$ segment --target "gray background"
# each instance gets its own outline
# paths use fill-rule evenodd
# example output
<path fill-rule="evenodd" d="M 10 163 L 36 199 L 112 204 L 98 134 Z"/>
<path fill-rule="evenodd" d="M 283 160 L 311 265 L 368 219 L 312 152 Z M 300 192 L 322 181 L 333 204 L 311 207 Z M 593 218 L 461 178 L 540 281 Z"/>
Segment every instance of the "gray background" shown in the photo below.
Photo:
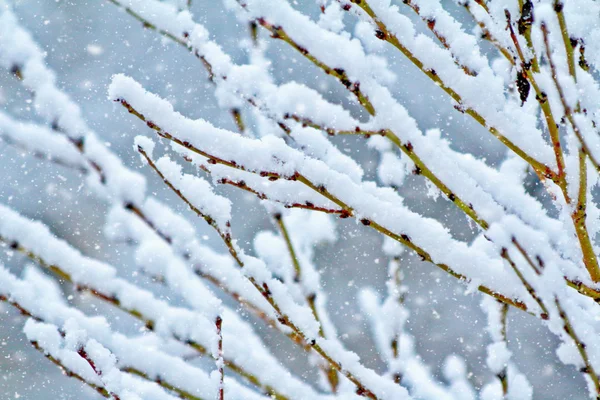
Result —
<path fill-rule="evenodd" d="M 132 149 L 133 136 L 148 132 L 142 125 L 107 100 L 106 88 L 113 73 L 126 73 L 174 103 L 178 110 L 192 118 L 202 117 L 221 127 L 234 129 L 229 115 L 218 109 L 204 70 L 199 62 L 179 46 L 165 41 L 104 0 L 86 1 L 23 0 L 15 2 L 15 12 L 48 54 L 48 62 L 58 75 L 59 85 L 79 103 L 89 124 L 129 166 L 140 170 L 138 158 Z M 86 192 L 77 173 L 32 158 L 0 141 L 0 201 L 31 217 L 46 222 L 58 236 L 67 240 L 87 255 L 112 263 L 126 276 L 134 270 L 130 249 L 126 245 L 108 243 L 101 234 L 107 206 Z M 464 287 L 431 266 L 407 254 L 403 261 L 410 290 L 407 301 L 412 313 L 408 326 L 416 338 L 420 354 L 438 376 L 444 358 L 452 352 L 464 356 L 472 373 L 472 381 L 479 387 L 490 379 L 485 363 L 485 347 L 488 342 L 485 326 L 485 317 L 478 307 L 479 295 L 464 296 Z M 331 313 L 348 346 L 359 354 L 369 367 L 382 368 L 356 305 L 356 288 L 367 284 L 383 291 L 387 264 L 380 250 L 382 238 L 353 221 L 340 221 L 340 240 L 333 245 L 319 248 L 317 264 L 323 273 L 324 286 L 329 293 Z M 60 371 L 30 346 L 21 332 L 25 319 L 9 306 L 0 303 L 0 399 L 94 399 L 99 397 L 78 382 L 61 375 Z M 505 150 L 489 134 L 452 108 L 443 93 L 398 53 L 388 51 L 392 69 L 398 77 L 394 90 L 398 99 L 408 108 L 423 130 L 438 126 L 452 141 L 453 147 L 478 154 L 493 164 L 502 159 Z M 573 368 L 560 365 L 555 354 L 556 342 L 539 322 L 524 314 L 512 310 L 509 325 L 510 345 L 518 365 L 533 383 L 536 399 L 586 398 L 581 375 Z M 274 61 L 273 73 L 279 82 L 297 80 L 319 89 L 332 101 L 347 103 L 347 92 L 281 43 L 272 43 L 269 52 Z M 220 1 L 194 0 L 193 11 L 197 20 L 205 24 L 219 43 L 239 62 L 247 60 L 238 39 L 248 37 L 246 26 L 240 26 L 232 15 L 224 11 Z M 444 200 L 433 201 L 427 198 L 422 180 L 411 177 L 401 191 L 407 203 L 415 210 L 443 221 L 460 237 L 468 240 L 473 234 L 465 218 Z M 253 234 L 273 227 L 263 209 L 250 197 L 229 189 L 224 189 L 235 200 L 233 228 L 244 248 L 250 252 Z M 37 120 L 27 102 L 30 96 L 13 77 L 0 70 L 0 106 L 16 117 Z M 256 324 L 286 365 L 311 380 L 315 373 L 301 357 L 294 357 L 294 348 L 277 334 Z M 200 235 L 208 235 L 210 242 L 222 249 L 216 237 L 145 169 L 141 171 L 147 176 L 151 191 L 195 222 Z M 354 155 L 372 179 L 378 156 L 357 137 L 337 141 L 342 149 Z M 100 313 L 115 321 L 115 327 L 128 331 L 136 328 L 105 305 L 75 294 L 72 302 L 93 314 Z M 0 260 L 18 273 L 27 262 L 25 258 L 2 250 Z M 318 10 L 313 1 L 303 0 L 299 6 L 315 16 Z M 467 25 L 469 21 L 462 10 L 454 9 Z M 100 46 L 102 54 L 89 51 L 89 46 Z M 155 288 L 141 278 L 140 284 Z M 71 294 L 71 287 L 64 285 L 64 291 Z M 532 192 L 540 190 L 533 184 Z"/>

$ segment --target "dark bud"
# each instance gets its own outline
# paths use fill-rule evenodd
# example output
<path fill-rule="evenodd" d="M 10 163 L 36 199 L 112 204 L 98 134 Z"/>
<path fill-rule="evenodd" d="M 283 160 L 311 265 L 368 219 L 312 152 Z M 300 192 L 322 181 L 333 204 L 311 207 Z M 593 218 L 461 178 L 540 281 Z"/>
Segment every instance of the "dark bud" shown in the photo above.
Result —
<path fill-rule="evenodd" d="M 10 72 L 16 76 L 20 79 L 21 79 L 21 68 L 20 66 L 15 64 L 10 68 Z"/>
<path fill-rule="evenodd" d="M 554 5 L 554 11 L 558 13 L 562 12 L 564 5 L 561 1 L 556 1 Z"/>
<path fill-rule="evenodd" d="M 375 36 L 379 39 L 381 40 L 385 40 L 386 38 L 386 34 L 382 31 L 379 29 L 378 28 L 375 32 Z"/>
<path fill-rule="evenodd" d="M 518 22 L 518 30 L 521 35 L 525 34 L 532 24 L 534 20 L 533 9 L 533 4 L 531 0 L 526 0 L 523 5 L 521 12 L 521 16 Z"/>
<path fill-rule="evenodd" d="M 517 79 L 516 83 L 517 87 L 520 97 L 521 103 L 522 101 L 521 107 L 524 103 L 527 99 L 530 91 L 530 84 L 526 77 L 526 74 L 523 72 L 521 72 L 517 74 Z"/>
<path fill-rule="evenodd" d="M 267 297 L 271 295 L 271 292 L 266 283 L 265 283 L 261 286 L 263 286 L 263 294 L 266 298 Z"/>
<path fill-rule="evenodd" d="M 547 101 L 547 94 L 546 96 L 545 92 L 541 92 L 539 96 L 537 94 L 536 96 L 536 100 L 541 101 L 539 102 L 543 103 Z"/>
<path fill-rule="evenodd" d="M 82 137 L 78 137 L 80 138 L 72 139 L 73 144 L 80 150 L 82 150 L 84 146 L 84 138 Z"/>
<path fill-rule="evenodd" d="M 545 266 L 545 265 L 543 261 L 539 255 L 537 255 L 536 258 L 537 261 L 539 266 L 543 269 Z"/>
<path fill-rule="evenodd" d="M 569 39 L 572 47 L 575 48 L 577 46 L 578 42 L 579 41 L 575 38 L 572 37 L 570 38 Z"/>
<path fill-rule="evenodd" d="M 367 219 L 361 219 L 360 221 L 363 225 L 368 226 L 371 224 L 371 223 L 372 222 Z"/>
<path fill-rule="evenodd" d="M 344 218 L 342 219 L 348 218 L 352 215 L 351 214 L 348 210 L 343 209 L 345 210 L 342 210 L 340 214 L 340 218 Z"/>
<path fill-rule="evenodd" d="M 580 54 L 578 63 L 581 68 L 586 71 L 589 71 L 589 65 L 586 60 L 585 57 L 585 48 L 582 44 L 579 49 Z"/>
<path fill-rule="evenodd" d="M 398 384 L 400 384 L 402 380 L 403 375 L 399 373 L 395 373 L 393 377 L 394 378 L 394 382 Z"/>

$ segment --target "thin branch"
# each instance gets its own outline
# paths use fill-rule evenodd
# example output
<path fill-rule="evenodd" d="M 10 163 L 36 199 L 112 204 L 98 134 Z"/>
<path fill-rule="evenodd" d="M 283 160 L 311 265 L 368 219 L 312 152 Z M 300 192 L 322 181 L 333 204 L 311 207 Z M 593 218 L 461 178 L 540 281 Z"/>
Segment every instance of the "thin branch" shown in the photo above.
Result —
<path fill-rule="evenodd" d="M 224 366 L 223 347 L 222 320 L 221 316 L 217 316 L 215 321 L 216 331 L 218 338 L 218 342 L 216 360 L 216 364 L 219 375 L 218 400 L 224 400 Z"/>
<path fill-rule="evenodd" d="M 375 110 L 368 98 L 361 90 L 359 82 L 352 82 L 344 70 L 339 68 L 332 68 L 315 57 L 291 38 L 282 27 L 271 24 L 264 19 L 258 19 L 257 22 L 271 33 L 272 37 L 284 41 L 325 72 L 326 74 L 331 75 L 336 78 L 349 90 L 354 94 L 359 102 L 371 116 L 375 114 Z"/>
<path fill-rule="evenodd" d="M 497 37 L 494 36 L 490 29 L 486 26 L 485 22 L 482 21 L 477 18 L 472 8 L 473 7 L 472 2 L 468 1 L 464 1 L 464 6 L 469 14 L 470 14 L 481 30 L 482 32 L 482 38 L 490 42 L 505 58 L 510 64 L 515 65 L 515 57 L 512 52 L 512 50 L 505 47 L 501 44 Z M 486 12 L 489 16 L 489 10 L 485 4 L 481 1 L 476 1 L 473 2 L 482 7 Z"/>
<path fill-rule="evenodd" d="M 274 218 L 281 232 L 292 261 L 294 269 L 294 282 L 298 282 L 302 287 L 306 289 L 306 285 L 303 284 L 302 268 L 300 264 L 298 256 L 294 247 L 286 225 L 281 214 L 276 214 Z M 310 308 L 315 319 L 319 324 L 319 334 L 321 337 L 326 338 L 321 318 L 316 304 L 317 296 L 317 292 L 311 292 L 306 294 L 306 301 Z M 339 377 L 337 371 L 329 365 L 320 364 L 320 367 L 327 379 L 333 392 L 336 393 L 339 383 Z"/>
<path fill-rule="evenodd" d="M 432 18 L 428 18 L 424 16 L 421 12 L 420 7 L 411 0 L 403 0 L 403 3 L 410 7 L 426 24 L 429 29 L 432 33 L 438 40 L 442 46 L 452 54 L 456 65 L 460 67 L 467 74 L 471 76 L 476 76 L 477 72 L 471 69 L 467 66 L 461 63 L 455 55 L 451 47 L 447 38 L 443 34 L 440 30 L 436 29 L 436 20 Z"/>
<path fill-rule="evenodd" d="M 587 144 L 579 127 L 574 118 L 574 111 L 567 103 L 563 88 L 558 79 L 557 69 L 553 59 L 549 41 L 549 33 L 546 24 L 542 22 L 541 27 L 543 35 L 546 52 L 551 71 L 551 75 L 560 98 L 564 111 L 565 115 L 582 147 L 583 150 L 590 159 L 595 168 L 600 172 L 600 164 L 596 159 Z"/>
<path fill-rule="evenodd" d="M 518 21 L 518 26 L 519 34 L 524 37 L 528 48 L 532 55 L 531 62 L 531 66 L 534 73 L 540 72 L 538 59 L 536 55 L 531 36 L 532 29 L 531 29 L 534 19 L 534 3 L 530 0 L 519 0 L 519 8 L 521 13 L 520 17 Z"/>
<path fill-rule="evenodd" d="M 400 257 L 393 257 L 389 262 L 394 266 L 388 270 L 394 275 L 392 276 L 388 276 L 388 282 L 391 282 L 390 287 L 388 289 L 388 296 L 392 296 L 399 306 L 404 307 L 405 295 L 402 286 L 402 273 L 400 269 Z M 393 358 L 397 360 L 401 355 L 400 351 L 402 331 L 395 331 L 391 340 L 390 343 Z M 396 367 L 401 364 L 397 363 L 395 368 L 391 371 L 395 382 L 400 385 L 402 379 L 402 374 Z"/>
<path fill-rule="evenodd" d="M 531 70 L 532 60 L 526 59 L 512 25 L 512 20 L 510 12 L 506 9 L 505 12 L 507 20 L 507 24 L 510 32 L 510 36 L 517 51 L 521 64 L 519 73 L 530 82 L 534 89 L 536 94 L 536 98 L 542 109 L 546 120 L 546 124 L 549 131 L 558 168 L 558 174 L 553 181 L 560 187 L 567 203 L 571 203 L 568 193 L 567 188 L 564 157 L 560 141 L 560 137 L 557 124 L 556 123 L 546 95 L 539 87 Z M 518 78 L 517 81 L 521 95 L 521 101 L 525 103 L 529 90 L 527 83 L 518 84 L 523 81 Z"/>
<path fill-rule="evenodd" d="M 132 367 L 123 367 L 122 371 L 139 377 L 150 382 L 153 382 L 159 385 L 165 389 L 171 392 L 181 399 L 188 400 L 209 400 L 207 399 L 203 399 L 179 388 L 165 381 L 162 377 L 152 378 L 146 373 L 140 370 L 136 369 Z"/>
<path fill-rule="evenodd" d="M 0 138 L 9 145 L 25 152 L 29 155 L 41 160 L 48 161 L 61 167 L 64 167 L 68 169 L 73 170 L 84 175 L 88 173 L 87 169 L 80 165 L 74 164 L 66 160 L 61 159 L 59 156 L 55 156 L 44 152 L 28 148 L 27 146 L 11 139 L 8 135 L 4 135 L 0 133 Z"/>
<path fill-rule="evenodd" d="M 536 302 L 539 306 L 542 312 L 540 315 L 541 319 L 547 320 L 550 314 L 546 306 L 538 295 L 533 287 L 527 280 L 519 269 L 516 264 L 510 256 L 508 249 L 502 247 L 501 252 L 501 256 L 506 260 L 513 270 L 530 295 Z"/>
<path fill-rule="evenodd" d="M 501 319 L 500 324 L 501 322 L 501 333 L 503 341 L 507 344 L 507 323 L 508 307 L 506 304 L 500 303 L 501 308 L 500 315 Z M 505 365 L 501 372 L 497 376 L 501 383 L 503 394 L 506 399 L 509 390 L 508 365 Z"/>
<path fill-rule="evenodd" d="M 184 196 L 182 192 L 178 189 L 168 180 L 141 146 L 137 146 L 137 151 L 143 156 L 148 164 L 159 176 L 168 187 L 185 203 L 199 216 L 205 220 L 210 226 L 214 228 L 225 243 L 235 259 L 237 256 L 231 242 L 231 237 L 229 233 L 222 230 L 211 216 L 204 213 L 195 206 Z"/>
<path fill-rule="evenodd" d="M 31 343 L 33 347 L 41 353 L 61 370 L 65 376 L 75 379 L 83 383 L 92 389 L 103 397 L 108 399 L 112 399 L 116 400 L 110 392 L 103 387 L 88 381 L 80 375 L 66 367 L 64 365 L 60 360 L 54 357 L 43 349 L 39 345 L 36 341 L 32 341 Z"/>
<path fill-rule="evenodd" d="M 294 268 L 294 282 L 302 283 L 302 270 L 300 265 L 299 260 L 292 242 L 290 237 L 282 215 L 278 213 L 274 215 L 276 223 L 280 230 L 285 243 L 291 258 L 292 264 Z"/>
<path fill-rule="evenodd" d="M 564 3 L 560 0 L 554 0 L 554 10 L 557 16 L 559 24 L 561 31 L 563 41 L 566 52 L 569 72 L 575 81 L 577 81 L 573 46 L 570 39 L 568 31 L 564 14 Z"/>
<path fill-rule="evenodd" d="M 235 180 L 228 178 L 222 178 L 216 183 L 230 185 L 251 193 L 261 200 L 268 200 L 280 203 L 286 208 L 297 208 L 337 215 L 339 215 L 341 219 L 346 217 L 344 210 L 340 209 L 321 207 L 315 205 L 307 201 L 305 204 L 297 203 L 285 204 L 271 198 L 267 194 L 249 186 L 247 182 L 243 180 Z M 211 172 L 207 169 L 207 173 Z"/>
<path fill-rule="evenodd" d="M 561 305 L 558 298 L 555 298 L 555 303 L 561 318 L 564 322 L 563 328 L 565 331 L 571 338 L 574 342 L 585 366 L 579 371 L 588 375 L 594 386 L 596 398 L 600 398 L 600 380 L 589 357 L 585 343 L 583 343 L 575 331 L 571 322 Z"/>

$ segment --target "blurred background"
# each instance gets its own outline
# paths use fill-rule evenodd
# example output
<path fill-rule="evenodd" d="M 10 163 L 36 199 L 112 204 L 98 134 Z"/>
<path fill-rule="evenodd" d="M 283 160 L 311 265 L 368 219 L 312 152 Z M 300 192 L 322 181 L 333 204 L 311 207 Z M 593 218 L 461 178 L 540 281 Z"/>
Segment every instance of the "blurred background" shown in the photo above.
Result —
<path fill-rule="evenodd" d="M 106 0 L 81 1 L 14 0 L 14 11 L 47 53 L 47 60 L 58 76 L 58 84 L 78 102 L 90 127 L 122 158 L 125 164 L 146 174 L 150 191 L 195 223 L 200 237 L 224 251 L 217 237 L 199 219 L 180 203 L 148 169 L 143 169 L 132 147 L 135 134 L 150 134 L 145 127 L 107 99 L 106 89 L 114 73 L 126 73 L 173 103 L 178 111 L 193 118 L 201 117 L 220 127 L 235 129 L 229 114 L 218 109 L 204 67 L 184 49 L 147 29 Z M 0 141 L 0 201 L 27 216 L 45 222 L 57 236 L 63 238 L 89 256 L 111 263 L 126 277 L 135 272 L 132 253 L 126 244 L 107 243 L 102 232 L 107 205 L 89 194 L 78 173 L 36 159 Z M 408 328 L 415 336 L 419 353 L 440 379 L 444 358 L 455 353 L 467 360 L 471 380 L 478 388 L 492 379 L 485 365 L 485 348 L 489 341 L 485 318 L 479 307 L 480 295 L 465 295 L 465 287 L 432 266 L 406 253 L 402 261 L 408 287 L 407 304 L 411 312 Z M 387 261 L 381 250 L 382 238 L 354 221 L 340 220 L 338 224 L 339 241 L 318 248 L 316 263 L 322 273 L 322 283 L 329 296 L 329 309 L 346 345 L 359 354 L 369 368 L 382 368 L 355 299 L 359 287 L 372 286 L 384 294 Z M 505 150 L 489 134 L 450 106 L 447 96 L 398 53 L 386 49 L 386 54 L 397 79 L 392 86 L 397 99 L 410 111 L 422 130 L 438 127 L 456 149 L 471 152 L 494 166 L 505 157 Z M 53 364 L 32 348 L 21 332 L 25 319 L 11 307 L 0 302 L 0 399 L 95 399 L 99 396 L 78 382 L 64 376 Z M 581 374 L 571 367 L 562 366 L 555 355 L 556 341 L 537 320 L 511 309 L 508 330 L 515 361 L 533 385 L 535 399 L 586 398 Z M 330 100 L 345 105 L 358 114 L 345 89 L 283 44 L 271 41 L 268 53 L 273 62 L 271 71 L 278 82 L 299 81 L 319 90 Z M 204 23 L 216 40 L 240 63 L 248 60 L 242 44 L 249 39 L 249 30 L 224 9 L 220 0 L 193 0 L 192 11 L 198 22 Z M 474 234 L 466 218 L 444 200 L 431 200 L 422 179 L 412 176 L 400 190 L 411 209 L 444 222 L 458 238 L 469 240 Z M 250 196 L 227 188 L 221 190 L 234 200 L 233 229 L 245 251 L 252 252 L 252 239 L 259 231 L 274 228 L 264 209 Z M 0 70 L 0 107 L 19 119 L 37 120 L 30 106 L 30 95 L 10 73 Z M 309 381 L 314 379 L 314 370 L 282 336 L 257 323 L 257 328 L 285 365 Z M 106 315 L 118 330 L 135 332 L 138 326 L 104 305 L 72 291 L 70 285 L 62 285 L 66 295 L 73 294 L 71 302 L 89 313 Z M 378 156 L 359 137 L 336 140 L 340 148 L 361 163 L 368 179 L 375 179 Z M 0 261 L 17 273 L 28 264 L 28 259 L 1 249 Z M 314 1 L 306 0 L 296 6 L 316 18 L 320 12 Z M 473 29 L 467 15 L 451 1 L 446 4 L 469 29 Z M 161 289 L 137 275 L 137 282 L 160 293 Z M 538 187 L 533 183 L 529 190 L 542 197 Z M 346 22 L 351 30 L 355 21 L 347 15 Z M 408 16 L 412 11 L 397 1 Z"/>

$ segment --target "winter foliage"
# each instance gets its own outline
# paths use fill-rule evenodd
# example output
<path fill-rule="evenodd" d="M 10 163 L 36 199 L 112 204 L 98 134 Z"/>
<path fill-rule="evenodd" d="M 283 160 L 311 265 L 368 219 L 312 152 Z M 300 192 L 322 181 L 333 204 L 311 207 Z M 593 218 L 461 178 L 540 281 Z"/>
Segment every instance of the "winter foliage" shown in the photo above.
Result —
<path fill-rule="evenodd" d="M 137 268 L 181 302 L 175 302 L 120 272 L 119 267 L 87 256 L 43 225 L 0 203 L 0 240 L 4 253 L 21 253 L 31 260 L 19 274 L 0 266 L 0 300 L 17 308 L 27 319 L 23 333 L 30 343 L 66 374 L 108 399 L 439 399 L 458 400 L 533 399 L 536 391 L 526 378 L 531 372 L 518 367 L 509 348 L 508 313 L 523 313 L 557 337 L 556 355 L 586 383 L 589 398 L 600 399 L 600 272 L 597 236 L 600 226 L 597 192 L 600 175 L 600 4 L 591 0 L 456 0 L 455 4 L 438 0 L 318 0 L 307 8 L 287 0 L 227 0 L 213 4 L 235 14 L 240 24 L 248 26 L 247 63 L 236 62 L 190 11 L 190 1 L 102 0 L 130 15 L 137 25 L 183 47 L 181 57 L 194 57 L 212 83 L 219 108 L 231 116 L 238 131 L 226 130 L 207 120 L 190 118 L 126 73 L 115 75 L 105 92 L 116 113 L 128 114 L 141 133 L 130 141 L 140 164 L 128 166 L 86 122 L 86 112 L 69 96 L 33 36 L 22 26 L 9 1 L 0 0 L 0 64 L 29 91 L 36 119 L 24 121 L 0 109 L 0 138 L 31 156 L 80 172 L 85 188 L 110 206 L 102 230 L 108 241 L 128 243 Z M 428 366 L 416 351 L 418 339 L 407 328 L 410 312 L 404 301 L 408 290 L 403 279 L 403 258 L 413 254 L 465 284 L 465 294 L 478 293 L 487 321 L 488 346 L 486 364 L 493 378 L 482 387 L 474 386 L 463 358 L 449 353 L 443 366 Z M 315 254 L 317 245 L 339 241 L 339 220 L 349 218 L 381 235 L 388 271 L 385 293 L 359 287 L 357 309 L 367 321 L 383 370 L 368 368 L 337 332 Z M 507 149 L 502 162 L 494 166 L 478 154 L 459 151 L 439 129 L 422 130 L 390 87 L 396 78 L 389 55 L 405 58 L 434 83 L 458 112 L 475 121 Z M 348 90 L 348 104 L 336 104 L 306 82 L 278 82 L 272 75 L 272 63 L 266 49 L 277 40 L 310 62 L 316 74 L 327 74 Z M 473 239 L 460 238 L 444 222 L 421 214 L 405 204 L 400 191 L 410 174 L 426 183 L 432 201 L 445 201 L 471 223 Z M 239 241 L 232 215 L 236 206 L 223 187 L 249 192 L 272 218 L 272 229 L 255 228 L 253 243 Z M 142 323 L 143 334 L 122 333 L 102 315 L 89 315 L 68 302 L 58 282 L 66 283 Z M 259 320 L 293 343 L 298 354 L 308 354 L 320 378 L 314 382 L 291 372 L 257 330 Z M 336 143 L 337 136 L 356 136 L 378 153 L 376 173 L 370 175 Z M 139 166 L 172 191 L 190 213 L 180 214 L 149 191 Z M 194 214 L 209 225 L 224 246 L 209 246 L 200 239 L 190 218 Z M 546 192 L 545 197 L 532 193 L 526 182 L 534 179 Z M 458 20 L 467 18 L 475 29 L 468 29 Z M 194 363 L 198 355 L 209 362 Z"/>

